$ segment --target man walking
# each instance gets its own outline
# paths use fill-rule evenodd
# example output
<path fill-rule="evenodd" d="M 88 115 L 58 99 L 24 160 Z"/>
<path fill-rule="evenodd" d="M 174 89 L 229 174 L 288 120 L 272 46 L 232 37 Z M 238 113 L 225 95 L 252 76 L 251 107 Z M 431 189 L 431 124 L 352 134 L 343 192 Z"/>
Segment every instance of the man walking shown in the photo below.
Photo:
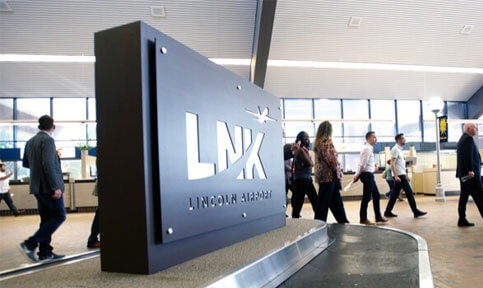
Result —
<path fill-rule="evenodd" d="M 481 180 L 481 161 L 479 153 L 473 138 L 477 131 L 477 126 L 473 123 L 466 123 L 464 126 L 464 133 L 460 138 L 457 145 L 457 170 L 456 177 L 460 179 L 460 195 L 458 207 L 459 220 L 458 221 L 458 227 L 464 227 L 473 226 L 475 225 L 466 219 L 466 207 L 469 195 L 471 195 L 479 210 L 481 216 L 483 217 L 483 192 Z"/>
<path fill-rule="evenodd" d="M 381 216 L 380 207 L 380 195 L 374 179 L 374 174 L 376 166 L 374 161 L 373 146 L 377 143 L 377 138 L 374 131 L 366 132 L 366 144 L 360 154 L 360 159 L 357 171 L 353 178 L 354 183 L 360 179 L 363 184 L 363 196 L 360 208 L 360 224 L 373 225 L 375 224 L 367 219 L 367 208 L 372 195 L 373 201 L 373 205 L 376 221 L 377 222 L 387 222 L 388 220 Z"/>
<path fill-rule="evenodd" d="M 21 250 L 29 260 L 33 262 L 61 258 L 65 255 L 59 255 L 52 252 L 53 248 L 50 244 L 52 235 L 63 222 L 66 218 L 63 199 L 64 185 L 60 163 L 56 150 L 54 140 L 51 135 L 55 129 L 54 120 L 49 115 L 45 115 L 39 118 L 39 132 L 26 143 L 23 161 L 23 166 L 30 169 L 30 194 L 33 194 L 37 200 L 39 214 L 41 219 L 40 225 L 37 232 L 19 245 Z M 37 247 L 39 248 L 38 257 L 37 261 L 34 252 Z"/>
<path fill-rule="evenodd" d="M 395 185 L 394 190 L 388 203 L 385 211 L 384 216 L 389 217 L 397 217 L 397 215 L 392 213 L 392 210 L 399 196 L 401 188 L 405 191 L 408 201 L 415 218 L 428 214 L 425 212 L 421 211 L 417 209 L 417 208 L 412 189 L 408 181 L 406 170 L 406 163 L 405 158 L 403 152 L 403 146 L 407 143 L 403 133 L 399 133 L 395 138 L 396 144 L 391 150 L 391 166 L 395 181 Z"/>
<path fill-rule="evenodd" d="M 5 164 L 0 162 L 0 204 L 3 199 L 7 205 L 14 215 L 18 217 L 19 213 L 17 209 L 13 203 L 11 198 L 10 195 L 10 188 L 8 183 L 8 179 L 13 175 L 12 171 L 10 171 L 7 175 L 6 170 L 6 166 Z"/>

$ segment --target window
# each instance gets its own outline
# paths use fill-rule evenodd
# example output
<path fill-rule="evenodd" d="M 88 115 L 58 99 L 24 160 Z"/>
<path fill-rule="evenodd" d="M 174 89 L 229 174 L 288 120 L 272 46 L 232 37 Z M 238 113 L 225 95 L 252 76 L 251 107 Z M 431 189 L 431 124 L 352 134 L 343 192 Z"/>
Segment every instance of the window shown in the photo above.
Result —
<path fill-rule="evenodd" d="M 96 120 L 96 99 L 94 98 L 88 98 L 88 120 Z"/>
<path fill-rule="evenodd" d="M 285 122 L 284 124 L 285 134 L 287 138 L 295 138 L 299 132 L 304 131 L 308 133 L 309 137 L 313 137 L 314 135 L 314 123 L 310 122 L 300 122 L 296 121 L 298 122 Z"/>
<path fill-rule="evenodd" d="M 285 119 L 313 119 L 312 108 L 312 99 L 284 99 L 285 105 Z M 295 138 L 300 131 L 304 131 L 308 133 L 310 137 L 314 137 L 314 124 L 310 121 L 290 121 L 284 123 L 285 134 L 287 138 Z"/>
<path fill-rule="evenodd" d="M 3 126 L 0 125 L 0 148 L 12 148 L 13 146 L 13 128 L 11 125 L 7 125 Z M 0 120 L 13 120 L 13 99 L 0 99 Z"/>
<path fill-rule="evenodd" d="M 334 142 L 342 143 L 342 123 L 338 121 L 332 121 L 329 120 L 338 120 L 342 119 L 341 114 L 341 101 L 333 99 L 314 99 L 314 114 L 316 119 L 327 120 L 331 122 L 333 131 L 333 138 Z M 317 122 L 315 125 L 315 134 L 319 126 L 321 122 Z"/>
<path fill-rule="evenodd" d="M 368 101 L 366 100 L 343 100 L 343 120 L 369 120 Z M 353 143 L 361 143 L 365 142 L 365 135 L 369 130 L 369 121 L 355 121 L 353 122 L 345 121 L 343 126 L 344 132 L 344 142 Z"/>
<path fill-rule="evenodd" d="M 53 98 L 53 117 L 55 121 L 64 120 L 82 120 L 86 119 L 86 98 Z"/>
<path fill-rule="evenodd" d="M 420 142 L 422 137 L 421 138 L 420 121 L 420 101 L 397 101 L 397 107 L 398 123 L 399 133 L 404 133 L 406 138 L 408 142 Z"/>
<path fill-rule="evenodd" d="M 46 98 L 22 98 L 17 100 L 17 120 L 38 120 L 41 116 L 46 115 L 51 115 L 50 110 L 50 99 Z M 28 140 L 35 135 L 38 131 L 38 123 L 33 123 L 31 124 L 21 125 L 17 126 L 17 140 L 24 141 Z"/>
<path fill-rule="evenodd" d="M 422 108 L 424 128 L 424 142 L 434 142 L 436 141 L 435 118 L 434 112 L 432 112 L 430 107 L 429 105 L 429 101 L 423 101 L 422 104 Z M 437 114 L 439 116 L 443 115 L 441 110 L 441 112 Z"/>
<path fill-rule="evenodd" d="M 312 119 L 312 100 L 310 99 L 285 99 L 285 119 Z"/>
<path fill-rule="evenodd" d="M 377 120 L 372 123 L 372 131 L 375 131 L 379 142 L 393 142 L 396 134 L 395 131 L 395 102 L 392 100 L 370 100 L 371 114 L 371 119 Z"/>
<path fill-rule="evenodd" d="M 50 99 L 46 98 L 21 98 L 17 100 L 17 118 L 20 120 L 37 120 L 40 116 L 45 115 L 51 115 L 50 110 Z"/>
<path fill-rule="evenodd" d="M 465 103 L 459 102 L 447 102 L 447 113 L 448 119 L 466 119 L 466 107 Z M 448 142 L 457 142 L 462 134 L 463 132 L 463 123 L 448 123 Z"/>

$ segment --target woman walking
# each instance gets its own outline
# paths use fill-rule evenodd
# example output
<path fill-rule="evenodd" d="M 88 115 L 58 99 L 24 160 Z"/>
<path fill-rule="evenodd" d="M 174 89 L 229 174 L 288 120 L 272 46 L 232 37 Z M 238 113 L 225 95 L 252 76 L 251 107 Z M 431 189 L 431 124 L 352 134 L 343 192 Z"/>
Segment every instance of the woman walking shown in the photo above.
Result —
<path fill-rule="evenodd" d="M 316 215 L 315 219 L 327 221 L 328 212 L 329 208 L 338 223 L 350 223 L 347 219 L 340 192 L 341 185 L 340 182 L 342 175 L 341 166 L 338 160 L 338 156 L 332 141 L 332 124 L 328 121 L 324 121 L 319 125 L 316 136 L 313 148 L 315 155 L 315 179 L 319 184 L 319 191 Z"/>
<path fill-rule="evenodd" d="M 312 205 L 315 214 L 316 211 L 317 197 L 315 188 L 312 181 L 312 170 L 313 164 L 308 148 L 310 144 L 310 140 L 308 134 L 302 130 L 297 136 L 295 145 L 298 147 L 294 155 L 294 170 L 293 174 L 294 182 L 294 189 L 291 200 L 292 206 L 292 218 L 300 218 L 300 213 L 304 202 L 305 194 L 308 197 Z"/>

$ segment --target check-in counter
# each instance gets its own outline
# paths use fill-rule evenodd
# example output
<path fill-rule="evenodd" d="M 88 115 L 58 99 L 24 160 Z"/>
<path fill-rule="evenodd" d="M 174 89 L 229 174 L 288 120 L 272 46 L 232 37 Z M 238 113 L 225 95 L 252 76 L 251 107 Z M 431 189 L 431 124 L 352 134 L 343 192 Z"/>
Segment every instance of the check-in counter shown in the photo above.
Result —
<path fill-rule="evenodd" d="M 90 207 L 96 207 L 98 204 L 97 197 L 92 195 L 92 193 L 95 183 L 95 179 L 88 179 L 84 180 L 77 180 L 73 181 L 65 180 L 64 184 L 65 186 L 65 190 L 63 195 L 64 205 L 67 211 L 76 210 L 79 208 Z M 13 195 L 12 200 L 17 209 L 24 210 L 37 209 L 37 205 L 35 197 L 29 194 L 29 183 L 10 183 L 10 191 Z M 10 209 L 5 205 L 0 205 L 0 211 Z"/>
<path fill-rule="evenodd" d="M 437 181 L 437 168 L 424 168 L 422 172 L 413 172 L 412 185 L 413 189 L 415 193 L 423 193 L 427 195 L 435 195 L 435 189 Z M 456 171 L 451 169 L 443 169 L 441 172 L 441 182 L 445 192 L 455 192 L 459 193 L 460 190 L 459 181 L 456 177 Z"/>

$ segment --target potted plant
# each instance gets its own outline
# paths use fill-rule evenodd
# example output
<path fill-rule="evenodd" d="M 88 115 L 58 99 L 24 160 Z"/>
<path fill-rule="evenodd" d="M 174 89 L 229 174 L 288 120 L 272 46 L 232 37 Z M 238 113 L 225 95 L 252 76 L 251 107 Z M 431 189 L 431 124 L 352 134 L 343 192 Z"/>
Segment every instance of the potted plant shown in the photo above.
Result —
<path fill-rule="evenodd" d="M 93 147 L 88 146 L 87 142 L 86 144 L 82 143 L 77 146 L 77 149 L 79 149 L 81 154 L 81 166 L 82 178 L 87 178 L 88 173 L 87 172 L 87 165 L 88 151 Z"/>

